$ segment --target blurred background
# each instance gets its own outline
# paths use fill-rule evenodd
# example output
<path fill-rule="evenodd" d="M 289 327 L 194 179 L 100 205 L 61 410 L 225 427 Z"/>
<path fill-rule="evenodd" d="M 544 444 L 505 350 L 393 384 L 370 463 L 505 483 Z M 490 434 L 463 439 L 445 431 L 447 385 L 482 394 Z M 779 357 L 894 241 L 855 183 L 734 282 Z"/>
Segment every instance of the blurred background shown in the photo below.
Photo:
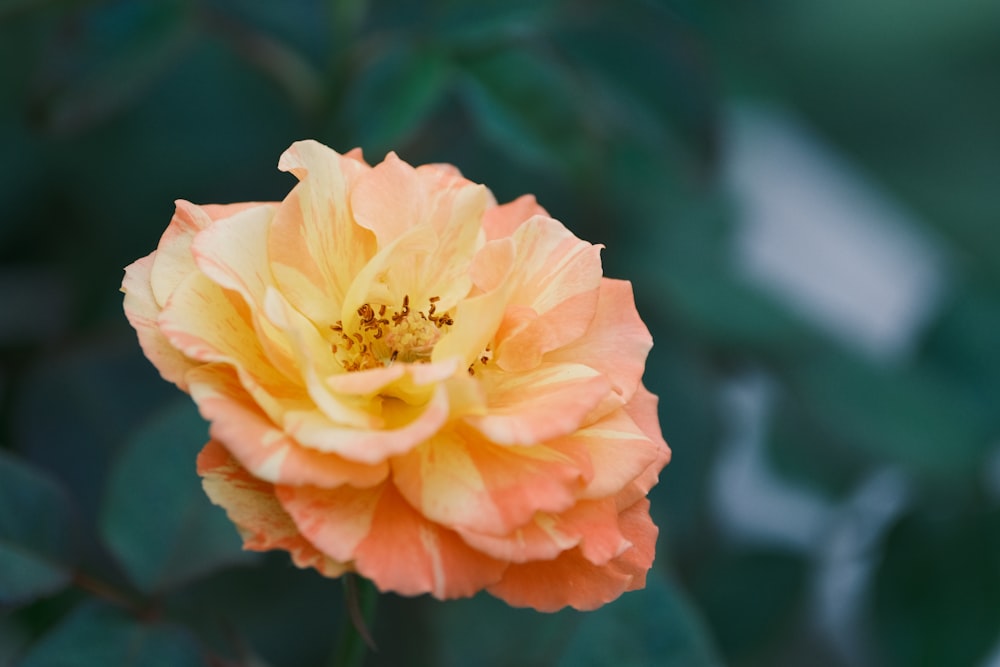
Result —
<path fill-rule="evenodd" d="M 675 455 L 651 498 L 661 537 L 650 586 L 592 614 L 515 611 L 486 596 L 450 603 L 382 596 L 368 665 L 1000 666 L 1000 3 L 990 0 L 699 1 L 223 0 L 0 0 L 0 666 L 187 665 L 300 667 L 335 659 L 343 616 L 341 583 L 296 570 L 285 554 L 243 555 L 231 525 L 204 497 L 192 468 L 206 431 L 188 399 L 162 380 L 144 358 L 120 310 L 122 267 L 153 250 L 178 197 L 201 203 L 281 199 L 295 181 L 275 168 L 279 154 L 294 140 L 313 137 L 342 152 L 359 145 L 375 163 L 393 149 L 409 162 L 450 161 L 505 202 L 527 191 L 580 237 L 604 245 L 605 274 L 630 279 L 655 341 L 645 381 L 661 398 L 661 425 Z"/>

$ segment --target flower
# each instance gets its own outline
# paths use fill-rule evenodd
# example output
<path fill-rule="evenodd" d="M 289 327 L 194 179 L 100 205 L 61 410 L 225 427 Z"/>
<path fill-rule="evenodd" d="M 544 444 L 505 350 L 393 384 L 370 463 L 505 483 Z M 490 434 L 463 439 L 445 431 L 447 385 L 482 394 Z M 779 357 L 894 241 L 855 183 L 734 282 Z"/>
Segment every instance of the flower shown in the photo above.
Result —
<path fill-rule="evenodd" d="M 296 564 L 332 576 L 354 570 L 384 590 L 446 599 L 473 595 L 483 589 L 517 607 L 593 609 L 643 585 L 653 560 L 656 535 L 646 496 L 671 454 L 659 431 L 655 397 L 640 384 L 651 337 L 637 314 L 629 282 L 603 278 L 598 246 L 579 240 L 528 196 L 498 206 L 489 191 L 445 164 L 412 167 L 391 153 L 380 164 L 370 167 L 356 150 L 343 156 L 314 141 L 302 141 L 283 153 L 278 166 L 300 181 L 282 202 L 199 206 L 181 200 L 155 251 L 126 268 L 124 310 L 146 355 L 166 379 L 190 394 L 210 426 L 210 439 L 197 460 L 206 493 L 235 523 L 248 550 L 287 549 Z"/>

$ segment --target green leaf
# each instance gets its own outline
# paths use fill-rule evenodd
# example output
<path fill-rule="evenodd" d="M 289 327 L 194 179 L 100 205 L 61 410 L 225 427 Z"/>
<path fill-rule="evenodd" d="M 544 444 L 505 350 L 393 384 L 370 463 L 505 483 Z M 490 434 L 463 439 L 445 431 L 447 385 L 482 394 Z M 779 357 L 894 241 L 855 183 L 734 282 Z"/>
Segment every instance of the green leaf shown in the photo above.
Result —
<path fill-rule="evenodd" d="M 578 103 L 583 94 L 573 83 L 571 74 L 544 53 L 519 44 L 517 48 L 505 49 L 470 58 L 464 63 L 466 73 L 461 90 L 481 131 L 500 147 L 526 163 L 571 172 L 579 169 L 588 148 L 583 117 L 584 108 Z"/>
<path fill-rule="evenodd" d="M 471 599 L 451 601 L 444 605 L 435 605 L 429 631 L 433 638 L 432 644 L 438 650 L 435 659 L 425 664 L 435 664 L 441 667 L 463 667 L 468 664 L 483 667 L 504 667 L 513 664 L 511 657 L 515 654 L 517 667 L 546 667 L 555 664 L 581 615 L 571 609 L 552 614 L 542 614 L 530 609 L 513 608 L 501 601 L 485 594 L 481 594 Z M 512 642 L 516 642 L 516 649 L 512 649 Z"/>
<path fill-rule="evenodd" d="M 603 667 L 609 665 L 620 667 L 710 667 L 722 664 L 702 623 L 677 587 L 654 571 L 650 571 L 645 589 L 624 594 L 620 599 L 584 617 L 558 663 L 558 667 Z"/>
<path fill-rule="evenodd" d="M 743 664 L 753 658 L 759 658 L 768 645 L 790 630 L 790 626 L 801 614 L 806 591 L 808 563 L 801 554 L 785 550 L 754 549 L 717 555 L 699 568 L 692 590 L 715 633 L 720 648 L 734 664 Z"/>
<path fill-rule="evenodd" d="M 265 554 L 251 567 L 237 567 L 220 571 L 170 595 L 165 601 L 168 616 L 198 630 L 199 638 L 221 655 L 239 656 L 243 660 L 248 654 L 275 667 L 294 667 L 325 664 L 338 641 L 338 631 L 346 622 L 341 581 L 323 578 L 313 569 L 299 569 L 290 564 L 287 553 L 275 551 Z M 406 622 L 393 627 L 392 641 L 380 648 L 379 655 L 383 655 L 399 644 L 398 635 L 418 623 L 411 615 Z M 405 657 L 389 664 L 411 666 L 415 663 Z M 384 596 L 380 601 L 376 624 L 382 616 L 382 602 L 396 598 Z"/>
<path fill-rule="evenodd" d="M 970 667 L 983 664 L 983 659 L 996 641 L 1000 618 L 1000 516 L 997 510 L 956 512 L 945 508 L 934 508 L 929 511 L 907 515 L 888 534 L 883 557 L 875 573 L 873 608 L 876 637 L 889 664 L 910 667 L 946 665 L 950 667 Z"/>
<path fill-rule="evenodd" d="M 587 80 L 588 105 L 602 105 L 605 122 L 615 126 L 616 133 L 637 136 L 652 150 L 663 153 L 666 148 L 672 153 L 669 158 L 689 169 L 700 160 L 707 161 L 714 149 L 715 92 L 711 85 L 708 49 L 703 36 L 676 19 L 676 15 L 655 8 L 647 3 L 627 2 L 595 6 L 584 12 L 570 10 L 555 36 L 555 42 Z"/>
<path fill-rule="evenodd" d="M 207 426 L 188 399 L 184 399 L 152 417 L 127 444 L 111 473 L 108 491 L 100 519 L 101 534 L 134 584 L 145 593 L 160 592 L 223 566 L 248 560 L 252 555 L 243 551 L 236 532 L 221 510 L 212 506 L 203 492 L 195 471 L 195 460 L 207 437 Z"/>
<path fill-rule="evenodd" d="M 829 433 L 871 457 L 902 463 L 915 472 L 939 478 L 976 475 L 991 443 L 989 409 L 963 390 L 961 386 L 918 368 L 897 371 L 878 368 L 850 355 L 829 352 L 807 362 L 791 365 L 787 370 L 792 391 L 804 400 L 815 423 Z"/>
<path fill-rule="evenodd" d="M 122 320 L 119 306 L 116 315 L 122 335 L 95 340 L 85 345 L 73 346 L 53 357 L 35 365 L 20 386 L 12 412 L 13 445 L 17 451 L 58 478 L 69 490 L 84 526 L 95 524 L 111 458 L 120 448 L 126 436 L 137 427 L 153 408 L 177 397 L 177 390 L 163 380 L 142 355 L 133 333 Z M 92 531 L 85 528 L 81 536 L 85 541 L 91 537 Z"/>
<path fill-rule="evenodd" d="M 189 633 L 179 627 L 158 623 L 143 623 L 120 610 L 100 603 L 86 603 L 77 608 L 53 630 L 33 646 L 18 667 L 157 667 L 203 667 L 206 663 L 201 657 L 198 645 Z"/>
<path fill-rule="evenodd" d="M 347 111 L 354 138 L 373 159 L 379 159 L 389 150 L 397 147 L 413 135 L 432 112 L 449 86 L 452 76 L 452 68 L 444 54 L 438 50 L 419 47 L 402 42 L 393 44 L 388 52 L 370 59 L 366 68 L 360 72 L 353 88 L 348 94 Z"/>
<path fill-rule="evenodd" d="M 73 556 L 71 509 L 68 497 L 56 483 L 39 471 L 5 453 L 0 450 L 0 606 L 20 604 L 54 593 L 68 584 L 72 576 Z"/>

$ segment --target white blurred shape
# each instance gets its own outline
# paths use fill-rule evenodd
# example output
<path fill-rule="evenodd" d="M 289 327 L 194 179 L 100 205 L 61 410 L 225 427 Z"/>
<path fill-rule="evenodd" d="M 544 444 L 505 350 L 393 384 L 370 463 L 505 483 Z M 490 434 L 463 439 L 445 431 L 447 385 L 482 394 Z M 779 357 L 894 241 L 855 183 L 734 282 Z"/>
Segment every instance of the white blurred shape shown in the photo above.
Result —
<path fill-rule="evenodd" d="M 826 543 L 818 551 L 815 599 L 819 619 L 836 649 L 849 665 L 873 665 L 869 643 L 871 636 L 866 625 L 863 611 L 877 557 L 879 543 L 887 529 L 905 508 L 911 495 L 908 481 L 900 471 L 892 468 L 883 468 L 872 473 L 837 510 L 830 525 Z"/>
<path fill-rule="evenodd" d="M 811 551 L 822 537 L 830 518 L 831 509 L 819 497 L 776 476 L 767 464 L 764 449 L 764 439 L 768 430 L 772 391 L 771 381 L 764 374 L 750 374 L 731 381 L 723 388 L 721 397 L 728 420 L 728 434 L 713 471 L 713 506 L 722 528 L 732 537 L 742 541 L 775 543 L 805 551 Z"/>
<path fill-rule="evenodd" d="M 737 265 L 749 282 L 756 284 L 809 321 L 874 360 L 891 363 L 905 357 L 942 294 L 945 272 L 941 254 L 920 232 L 914 221 L 891 198 L 788 113 L 770 107 L 743 104 L 735 106 L 727 116 L 726 175 L 743 217 L 736 239 Z"/>

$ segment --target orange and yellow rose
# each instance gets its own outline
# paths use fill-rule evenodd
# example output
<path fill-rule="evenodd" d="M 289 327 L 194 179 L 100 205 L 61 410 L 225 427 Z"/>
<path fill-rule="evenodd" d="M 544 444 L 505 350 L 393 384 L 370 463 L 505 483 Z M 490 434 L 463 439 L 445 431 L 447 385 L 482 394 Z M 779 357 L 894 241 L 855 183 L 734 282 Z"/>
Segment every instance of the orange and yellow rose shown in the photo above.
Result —
<path fill-rule="evenodd" d="M 489 191 L 446 165 L 409 166 L 394 154 L 370 167 L 356 150 L 343 156 L 314 141 L 303 141 L 284 152 L 278 165 L 300 181 L 282 202 L 199 206 L 181 200 L 155 251 L 126 268 L 124 309 L 146 355 L 166 379 L 190 394 L 209 423 L 211 439 L 197 460 L 205 491 L 234 521 L 248 550 L 287 549 L 296 563 L 332 577 L 353 570 L 385 590 L 407 595 L 429 593 L 442 599 L 470 596 L 483 589 L 511 604 L 550 611 L 561 608 L 594 609 L 643 584 L 653 560 L 657 528 L 649 518 L 647 494 L 671 454 L 659 431 L 655 397 L 640 384 L 651 337 L 636 312 L 630 283 L 603 277 L 598 247 L 577 238 L 527 196 L 498 206 Z"/>

